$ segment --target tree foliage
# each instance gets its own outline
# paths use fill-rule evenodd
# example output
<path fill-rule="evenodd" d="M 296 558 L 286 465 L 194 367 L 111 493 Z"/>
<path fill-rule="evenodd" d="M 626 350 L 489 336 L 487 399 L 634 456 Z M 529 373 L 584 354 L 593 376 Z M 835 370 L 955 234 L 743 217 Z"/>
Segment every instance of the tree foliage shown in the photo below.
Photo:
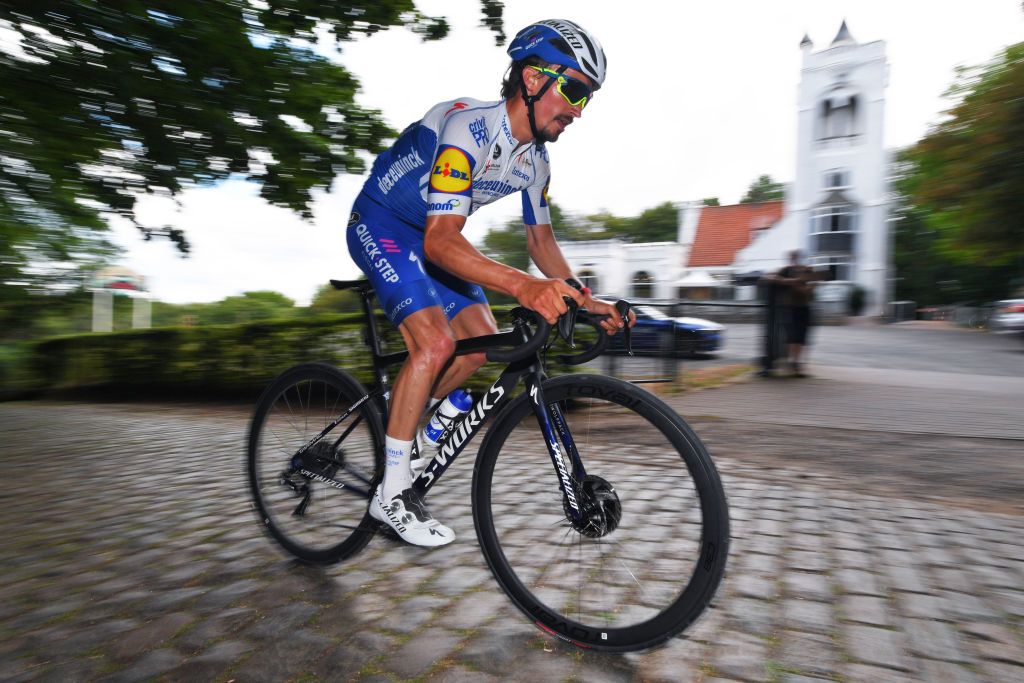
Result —
<path fill-rule="evenodd" d="M 902 190 L 911 206 L 920 211 L 929 229 L 935 232 L 935 249 L 949 260 L 963 264 L 1015 267 L 1018 277 L 1024 270 L 1024 101 L 1024 42 L 1010 47 L 989 63 L 976 67 L 959 69 L 956 81 L 947 94 L 954 102 L 945 119 L 931 130 L 909 153 L 910 171 L 902 181 Z"/>
<path fill-rule="evenodd" d="M 399 25 L 431 41 L 446 36 L 449 27 L 444 18 L 425 16 L 411 0 L 360 0 L 341 3 L 310 0 L 124 0 L 116 3 L 99 0 L 15 0 L 0 4 L 0 240 L 0 283 L 21 283 L 40 267 L 54 277 L 110 256 L 112 250 L 102 237 L 110 213 L 134 220 L 135 201 L 145 193 L 175 196 L 189 187 L 214 183 L 237 173 L 259 181 L 264 199 L 310 217 L 313 191 L 327 189 L 336 174 L 363 172 L 362 152 L 379 152 L 394 133 L 377 110 L 356 104 L 359 82 L 353 73 L 314 50 L 318 41 L 342 43 Z M 482 0 L 483 22 L 503 42 L 501 1 Z M 165 235 L 187 252 L 187 237 L 175 227 L 141 228 L 146 236 Z"/>
<path fill-rule="evenodd" d="M 746 193 L 739 203 L 743 204 L 748 203 L 756 203 L 779 200 L 784 198 L 784 184 L 773 181 L 770 175 L 765 174 L 758 177 L 758 179 L 752 182 Z"/>

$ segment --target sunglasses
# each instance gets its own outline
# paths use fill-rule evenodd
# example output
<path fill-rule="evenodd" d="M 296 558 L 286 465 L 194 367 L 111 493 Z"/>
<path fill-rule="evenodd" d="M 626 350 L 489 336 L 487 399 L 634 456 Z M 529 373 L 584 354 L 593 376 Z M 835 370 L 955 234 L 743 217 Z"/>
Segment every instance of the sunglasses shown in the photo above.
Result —
<path fill-rule="evenodd" d="M 578 106 L 583 110 L 596 91 L 581 80 L 557 72 L 545 67 L 531 66 L 531 68 L 555 80 L 557 92 L 572 106 Z"/>

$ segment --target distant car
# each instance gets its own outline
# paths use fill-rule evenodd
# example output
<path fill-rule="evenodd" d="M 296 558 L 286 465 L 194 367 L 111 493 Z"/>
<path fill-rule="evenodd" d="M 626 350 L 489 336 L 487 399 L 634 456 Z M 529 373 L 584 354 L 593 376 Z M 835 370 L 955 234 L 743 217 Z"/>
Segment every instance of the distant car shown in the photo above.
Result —
<path fill-rule="evenodd" d="M 996 309 L 989 319 L 989 325 L 991 330 L 996 333 L 1024 333 L 1024 299 L 1011 299 L 996 302 Z"/>
<path fill-rule="evenodd" d="M 689 317 L 672 318 L 656 307 L 644 305 L 638 305 L 633 308 L 636 314 L 636 323 L 631 332 L 631 347 L 635 353 L 665 354 L 668 350 L 672 355 L 683 356 L 693 356 L 698 354 L 715 352 L 720 348 L 723 341 L 725 329 L 723 325 L 704 319 Z M 624 336 L 620 333 L 612 337 L 609 348 L 613 350 L 624 350 Z"/>

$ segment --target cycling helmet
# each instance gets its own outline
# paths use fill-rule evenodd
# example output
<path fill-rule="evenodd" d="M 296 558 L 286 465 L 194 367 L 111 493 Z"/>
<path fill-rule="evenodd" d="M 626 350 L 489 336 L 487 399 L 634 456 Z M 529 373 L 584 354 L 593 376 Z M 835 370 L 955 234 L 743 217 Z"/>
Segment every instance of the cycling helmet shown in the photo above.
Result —
<path fill-rule="evenodd" d="M 606 61 L 605 54 L 598 40 L 577 24 L 567 20 L 551 19 L 537 22 L 519 31 L 508 47 L 507 54 L 516 62 L 535 55 L 549 63 L 570 67 L 588 76 L 599 89 L 603 85 L 606 69 Z"/>

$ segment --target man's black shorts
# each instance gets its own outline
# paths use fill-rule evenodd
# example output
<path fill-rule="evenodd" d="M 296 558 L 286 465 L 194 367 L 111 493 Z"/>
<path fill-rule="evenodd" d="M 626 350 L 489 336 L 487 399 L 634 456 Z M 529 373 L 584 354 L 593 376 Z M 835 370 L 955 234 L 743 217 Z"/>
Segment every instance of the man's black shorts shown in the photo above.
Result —
<path fill-rule="evenodd" d="M 787 335 L 787 342 L 793 344 L 806 345 L 807 341 L 808 330 L 810 326 L 811 312 L 810 307 L 804 306 L 796 306 L 789 309 L 786 329 Z"/>

